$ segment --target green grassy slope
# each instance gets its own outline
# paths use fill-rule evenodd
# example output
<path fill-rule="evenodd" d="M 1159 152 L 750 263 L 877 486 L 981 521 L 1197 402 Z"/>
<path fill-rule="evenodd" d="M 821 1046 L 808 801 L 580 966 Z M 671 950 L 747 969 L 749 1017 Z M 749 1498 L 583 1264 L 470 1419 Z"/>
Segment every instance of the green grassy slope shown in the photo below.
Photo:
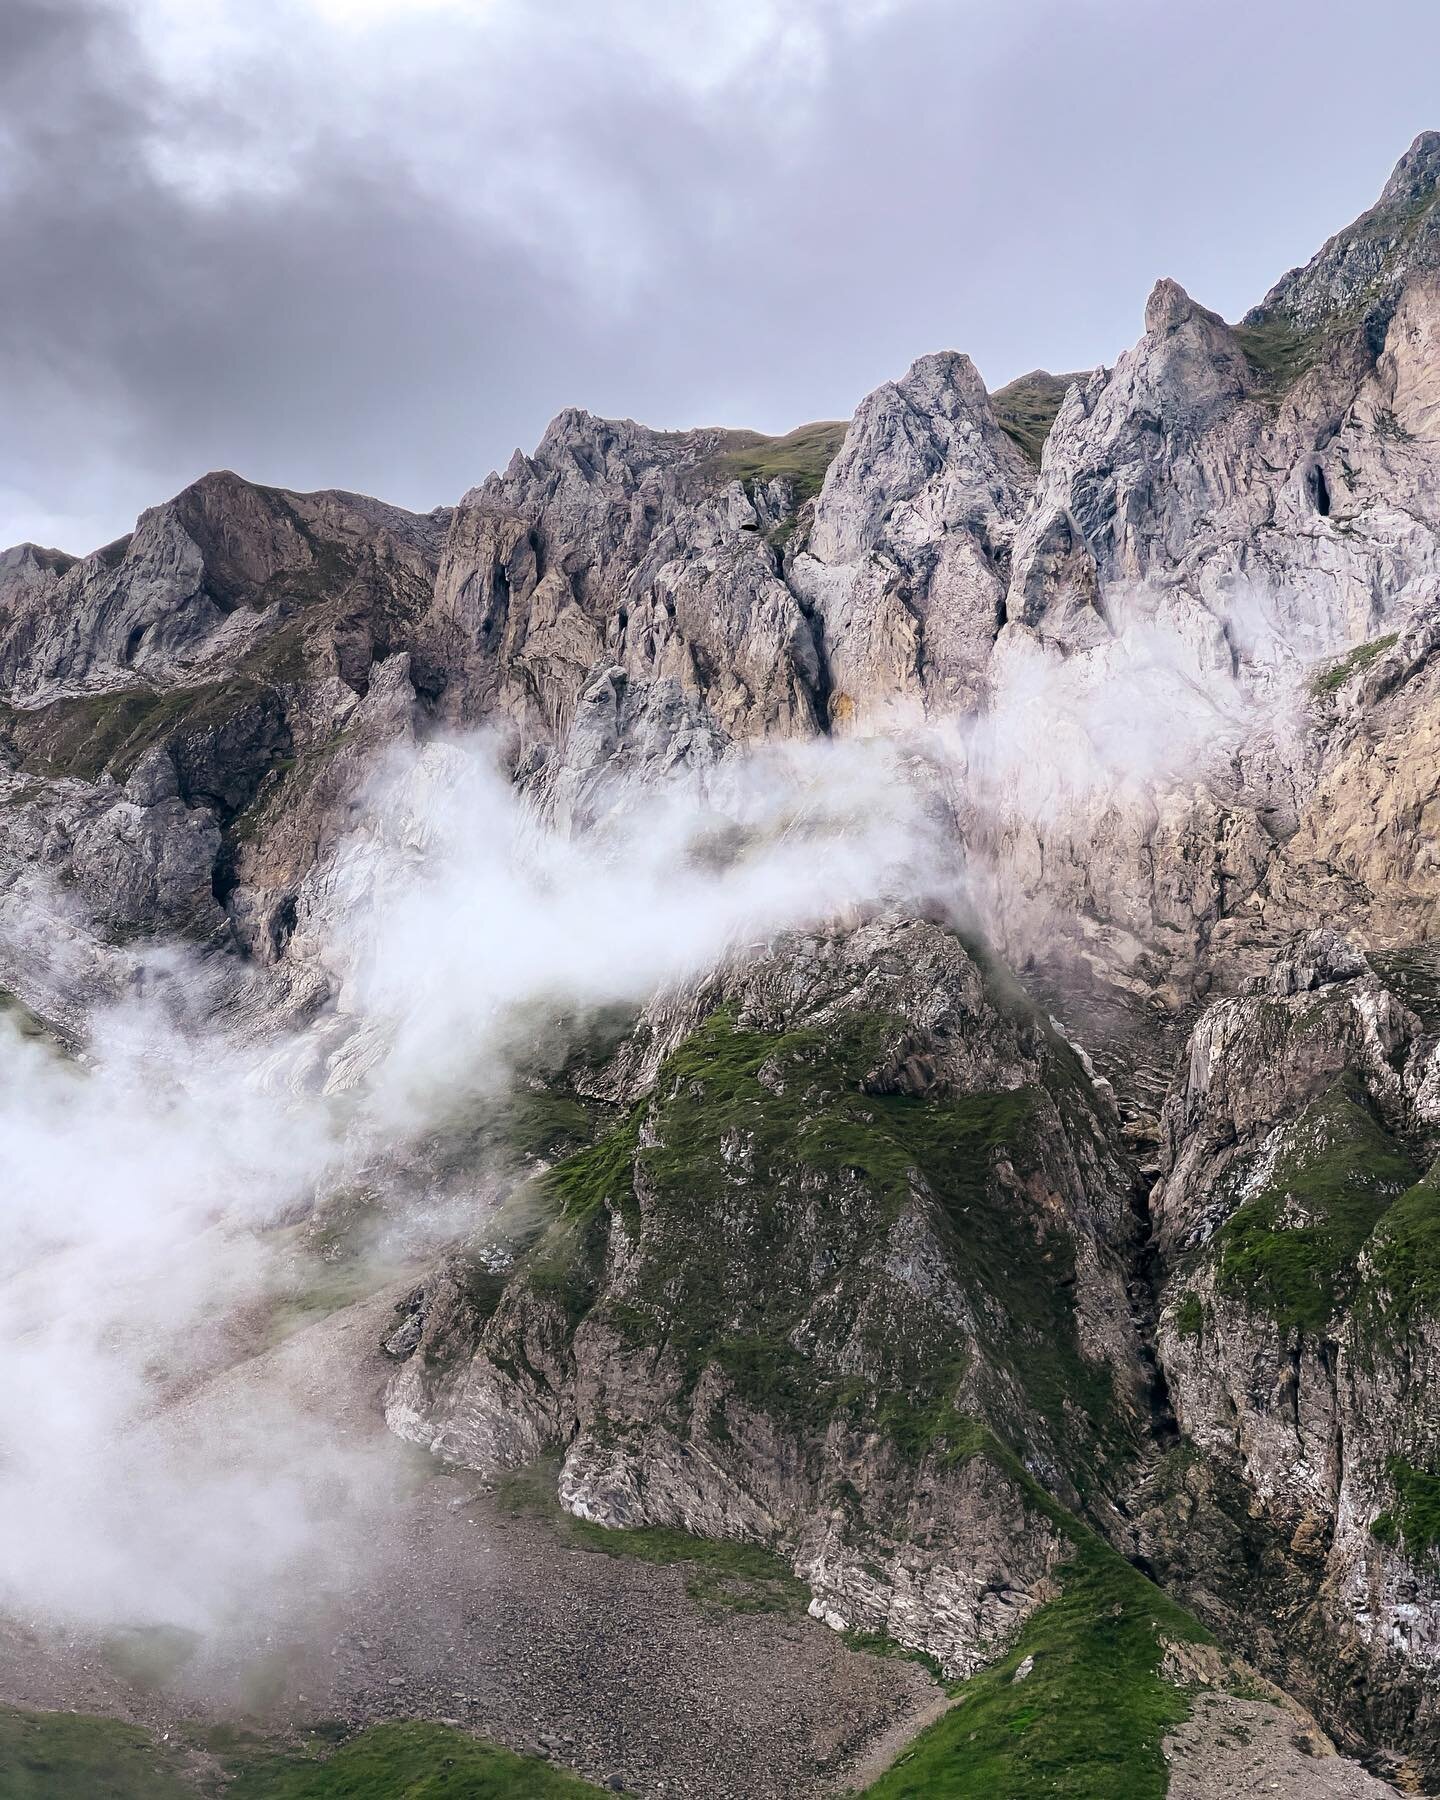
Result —
<path fill-rule="evenodd" d="M 1069 386 L 1087 380 L 1092 371 L 1079 371 L 1057 375 L 1045 370 L 1035 370 L 1012 381 L 993 393 L 991 399 L 997 417 L 1004 431 L 1038 467 L 1044 444 Z"/>
<path fill-rule="evenodd" d="M 0 1800 L 191 1800 L 196 1790 L 181 1778 L 179 1757 L 142 1729 L 114 1720 L 75 1714 L 0 1709 Z"/>
<path fill-rule="evenodd" d="M 143 1729 L 113 1720 L 66 1713 L 41 1713 L 0 1709 L 0 1800 L 184 1800 L 223 1795 L 225 1800 L 584 1800 L 603 1791 L 538 1759 L 515 1755 L 449 1727 L 417 1720 L 372 1726 L 336 1747 L 331 1739 L 317 1738 L 307 1750 L 275 1749 L 239 1733 L 212 1732 L 208 1748 L 224 1774 L 193 1774 L 178 1749 L 161 1743 Z"/>
<path fill-rule="evenodd" d="M 683 1366 L 685 1395 L 715 1363 L 739 1398 L 808 1435 L 837 1418 L 877 1427 L 908 1457 L 950 1453 L 969 1439 L 949 1400 L 974 1353 L 1012 1369 L 1034 1412 L 1028 1419 L 1003 1420 L 1006 1436 L 1019 1443 L 1037 1415 L 1072 1456 L 1082 1489 L 1096 1460 L 1124 1451 L 1125 1428 L 1117 1416 L 1108 1369 L 1081 1354 L 1074 1314 L 1074 1240 L 1046 1211 L 1022 1218 L 1026 1204 L 995 1177 L 1002 1163 L 1042 1182 L 1060 1127 L 1049 1094 L 1024 1088 L 933 1099 L 864 1092 L 861 1080 L 888 1036 L 884 1018 L 860 1014 L 821 1032 L 745 1033 L 719 1012 L 668 1058 L 649 1102 L 609 1135 L 556 1167 L 549 1178 L 563 1215 L 520 1264 L 517 1279 L 559 1305 L 573 1327 L 592 1313 L 637 1348 L 660 1347 Z M 883 1247 L 893 1223 L 920 1196 L 959 1280 L 975 1293 L 980 1342 L 958 1339 L 952 1321 L 884 1273 Z M 638 1179 L 649 1197 L 623 1296 L 603 1291 L 607 1200 L 639 1231 Z M 832 1294 L 818 1311 L 808 1270 L 817 1256 L 831 1269 Z M 725 1151 L 737 1141 L 747 1145 L 743 1169 Z"/>
<path fill-rule="evenodd" d="M 582 1800 L 603 1791 L 540 1760 L 511 1754 L 449 1727 L 421 1722 L 402 1722 L 371 1727 L 320 1760 L 281 1757 L 242 1773 L 226 1791 L 226 1800 Z"/>
<path fill-rule="evenodd" d="M 777 438 L 749 431 L 727 431 L 717 463 L 724 480 L 767 482 L 780 476 L 791 481 L 797 506 L 818 494 L 828 467 L 838 453 L 849 425 L 844 421 L 821 421 L 805 425 Z"/>
<path fill-rule="evenodd" d="M 864 1795 L 867 1800 L 1085 1800 L 1163 1800 L 1169 1782 L 1162 1746 L 1166 1732 L 1189 1715 L 1188 1695 L 1161 1673 L 1167 1643 L 1210 1645 L 1206 1629 L 1088 1528 L 1056 1505 L 1004 1450 L 992 1443 L 986 1452 L 1009 1469 L 1032 1506 L 1050 1516 L 1075 1547 L 1071 1559 L 1055 1572 L 1061 1594 L 1032 1614 L 1010 1652 L 962 1685 L 955 1705 L 920 1736 Z M 1028 1659 L 1029 1671 L 1015 1679 Z"/>

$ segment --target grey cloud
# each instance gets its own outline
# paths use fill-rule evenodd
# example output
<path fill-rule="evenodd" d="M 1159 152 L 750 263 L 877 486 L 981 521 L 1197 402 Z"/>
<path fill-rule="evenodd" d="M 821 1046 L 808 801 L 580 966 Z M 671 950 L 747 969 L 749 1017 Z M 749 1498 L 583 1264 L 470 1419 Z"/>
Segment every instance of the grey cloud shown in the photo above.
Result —
<path fill-rule="evenodd" d="M 367 31 L 330 24 L 302 0 L 243 9 L 250 33 L 182 72 L 154 60 L 155 18 L 96 0 L 10 0 L 0 19 L 0 377 L 7 427 L 0 449 L 0 539 L 60 536 L 82 550 L 211 465 L 294 486 L 348 485 L 421 507 L 451 500 L 571 402 L 668 426 L 721 421 L 770 429 L 849 412 L 862 393 L 928 349 L 967 348 L 993 385 L 1036 363 L 1067 368 L 1110 359 L 1134 336 L 1147 286 L 1166 272 L 1231 316 L 1371 199 L 1427 111 L 1440 19 L 1412 0 L 1379 4 L 1370 38 L 1410 45 L 1404 60 L 1336 56 L 1354 24 L 1336 2 L 1175 9 L 1146 0 L 845 6 L 739 7 L 753 25 L 748 54 L 718 58 L 715 38 L 646 32 L 675 11 L 638 3 L 422 13 Z"/>

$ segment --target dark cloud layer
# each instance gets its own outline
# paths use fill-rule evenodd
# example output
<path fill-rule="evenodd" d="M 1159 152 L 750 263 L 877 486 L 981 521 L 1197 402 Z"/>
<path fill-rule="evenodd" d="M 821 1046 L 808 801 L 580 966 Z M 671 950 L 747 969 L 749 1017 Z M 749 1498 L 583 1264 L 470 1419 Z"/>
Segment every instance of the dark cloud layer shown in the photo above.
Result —
<path fill-rule="evenodd" d="M 1353 10 L 1329 0 L 1177 7 L 1155 0 L 720 0 L 550 0 L 6 0 L 0 11 L 0 351 L 0 543 L 31 535 L 83 550 L 209 466 L 296 486 L 349 485 L 420 507 L 453 499 L 571 402 L 664 425 L 730 421 L 770 429 L 850 411 L 862 393 L 933 347 L 967 348 L 994 385 L 1037 363 L 1061 369 L 1109 359 L 1134 336 L 1147 286 L 1167 272 L 1231 317 L 1372 198 L 1410 136 L 1433 123 L 1440 15 L 1414 0 L 1372 6 L 1360 44 Z"/>

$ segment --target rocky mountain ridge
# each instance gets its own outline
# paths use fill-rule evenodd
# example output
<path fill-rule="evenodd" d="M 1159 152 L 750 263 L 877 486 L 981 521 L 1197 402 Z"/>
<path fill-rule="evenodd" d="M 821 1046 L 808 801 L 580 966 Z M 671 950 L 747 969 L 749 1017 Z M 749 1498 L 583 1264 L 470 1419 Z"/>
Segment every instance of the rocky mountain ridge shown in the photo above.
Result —
<path fill-rule="evenodd" d="M 1052 1604 L 1141 1568 L 1180 1602 L 1163 1642 L 1211 1633 L 1416 1792 L 1439 1785 L 1440 1419 L 1435 1418 L 1440 1020 L 1433 952 L 1440 860 L 1440 134 L 1422 134 L 1368 212 L 1233 327 L 1162 279 L 1132 350 L 1064 386 L 1041 370 L 992 397 L 965 355 L 931 354 L 863 400 L 852 421 L 771 440 L 717 430 L 665 433 L 572 410 L 455 506 L 418 516 L 346 493 L 296 495 L 216 473 L 143 516 L 132 536 L 80 560 L 27 545 L 0 556 L 0 983 L 62 1025 L 135 982 L 150 938 L 179 933 L 257 1017 L 344 1036 L 343 986 L 326 960 L 336 850 L 356 824 L 365 772 L 385 746 L 480 726 L 494 733 L 515 788 L 558 829 L 582 834 L 604 816 L 618 781 L 722 783 L 747 746 L 894 736 L 904 744 L 965 879 L 965 916 L 913 904 L 778 940 L 647 1008 L 623 1045 L 533 1078 L 585 1123 L 509 1172 L 551 1209 L 478 1218 L 395 1317 L 390 1424 L 450 1460 L 491 1472 L 558 1451 L 562 1503 L 580 1518 L 777 1543 L 833 1625 L 886 1637 L 966 1678 L 1030 1641 Z M 34 955 L 36 905 L 52 907 L 62 961 Z"/>

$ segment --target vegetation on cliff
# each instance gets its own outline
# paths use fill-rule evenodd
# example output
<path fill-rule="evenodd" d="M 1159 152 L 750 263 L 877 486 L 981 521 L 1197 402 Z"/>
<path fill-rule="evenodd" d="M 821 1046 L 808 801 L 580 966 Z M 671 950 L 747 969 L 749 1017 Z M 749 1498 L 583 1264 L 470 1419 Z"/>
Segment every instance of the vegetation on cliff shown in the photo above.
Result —
<path fill-rule="evenodd" d="M 1070 1800 L 1162 1800 L 1169 1782 L 1162 1746 L 1165 1733 L 1189 1714 L 1186 1692 L 1163 1670 L 1168 1646 L 1212 1643 L 1209 1632 L 1086 1527 L 1066 1514 L 993 1443 L 986 1452 L 1009 1466 L 1031 1506 L 1048 1513 L 1074 1547 L 1069 1561 L 1055 1571 L 1060 1595 L 1034 1612 L 1007 1653 L 961 1686 L 955 1706 L 920 1736 L 866 1795 L 867 1800 L 1019 1800 L 1048 1794 Z"/>
<path fill-rule="evenodd" d="M 1081 1353 L 1075 1318 L 1075 1242 L 1057 1207 L 1044 1201 L 1063 1128 L 1053 1096 L 1032 1087 L 933 1098 L 867 1091 L 867 1075 L 904 1028 L 882 1015 L 854 1014 L 827 1031 L 745 1032 L 723 1010 L 709 1018 L 663 1065 L 652 1098 L 603 1139 L 558 1165 L 549 1178 L 562 1214 L 521 1265 L 520 1280 L 562 1304 L 573 1326 L 587 1317 L 679 1364 L 686 1395 L 713 1366 L 740 1401 L 808 1434 L 835 1420 L 885 1434 L 904 1457 L 945 1456 L 964 1441 L 953 1394 L 977 1355 L 1007 1371 L 1033 1413 L 1007 1421 L 1021 1441 L 1038 1429 L 1068 1452 L 1079 1482 L 1124 1444 L 1108 1368 Z M 889 1237 L 907 1213 L 932 1234 L 975 1326 L 969 1333 L 886 1274 Z M 635 1244 L 621 1285 L 604 1283 L 608 1206 Z"/>
<path fill-rule="evenodd" d="M 1305 1108 L 1286 1132 L 1284 1145 L 1258 1193 L 1235 1213 L 1218 1236 L 1220 1285 L 1228 1292 L 1248 1295 L 1281 1325 L 1319 1332 L 1355 1292 L 1358 1253 L 1392 1203 L 1416 1181 L 1414 1164 L 1377 1118 L 1357 1081 L 1347 1077 Z"/>

